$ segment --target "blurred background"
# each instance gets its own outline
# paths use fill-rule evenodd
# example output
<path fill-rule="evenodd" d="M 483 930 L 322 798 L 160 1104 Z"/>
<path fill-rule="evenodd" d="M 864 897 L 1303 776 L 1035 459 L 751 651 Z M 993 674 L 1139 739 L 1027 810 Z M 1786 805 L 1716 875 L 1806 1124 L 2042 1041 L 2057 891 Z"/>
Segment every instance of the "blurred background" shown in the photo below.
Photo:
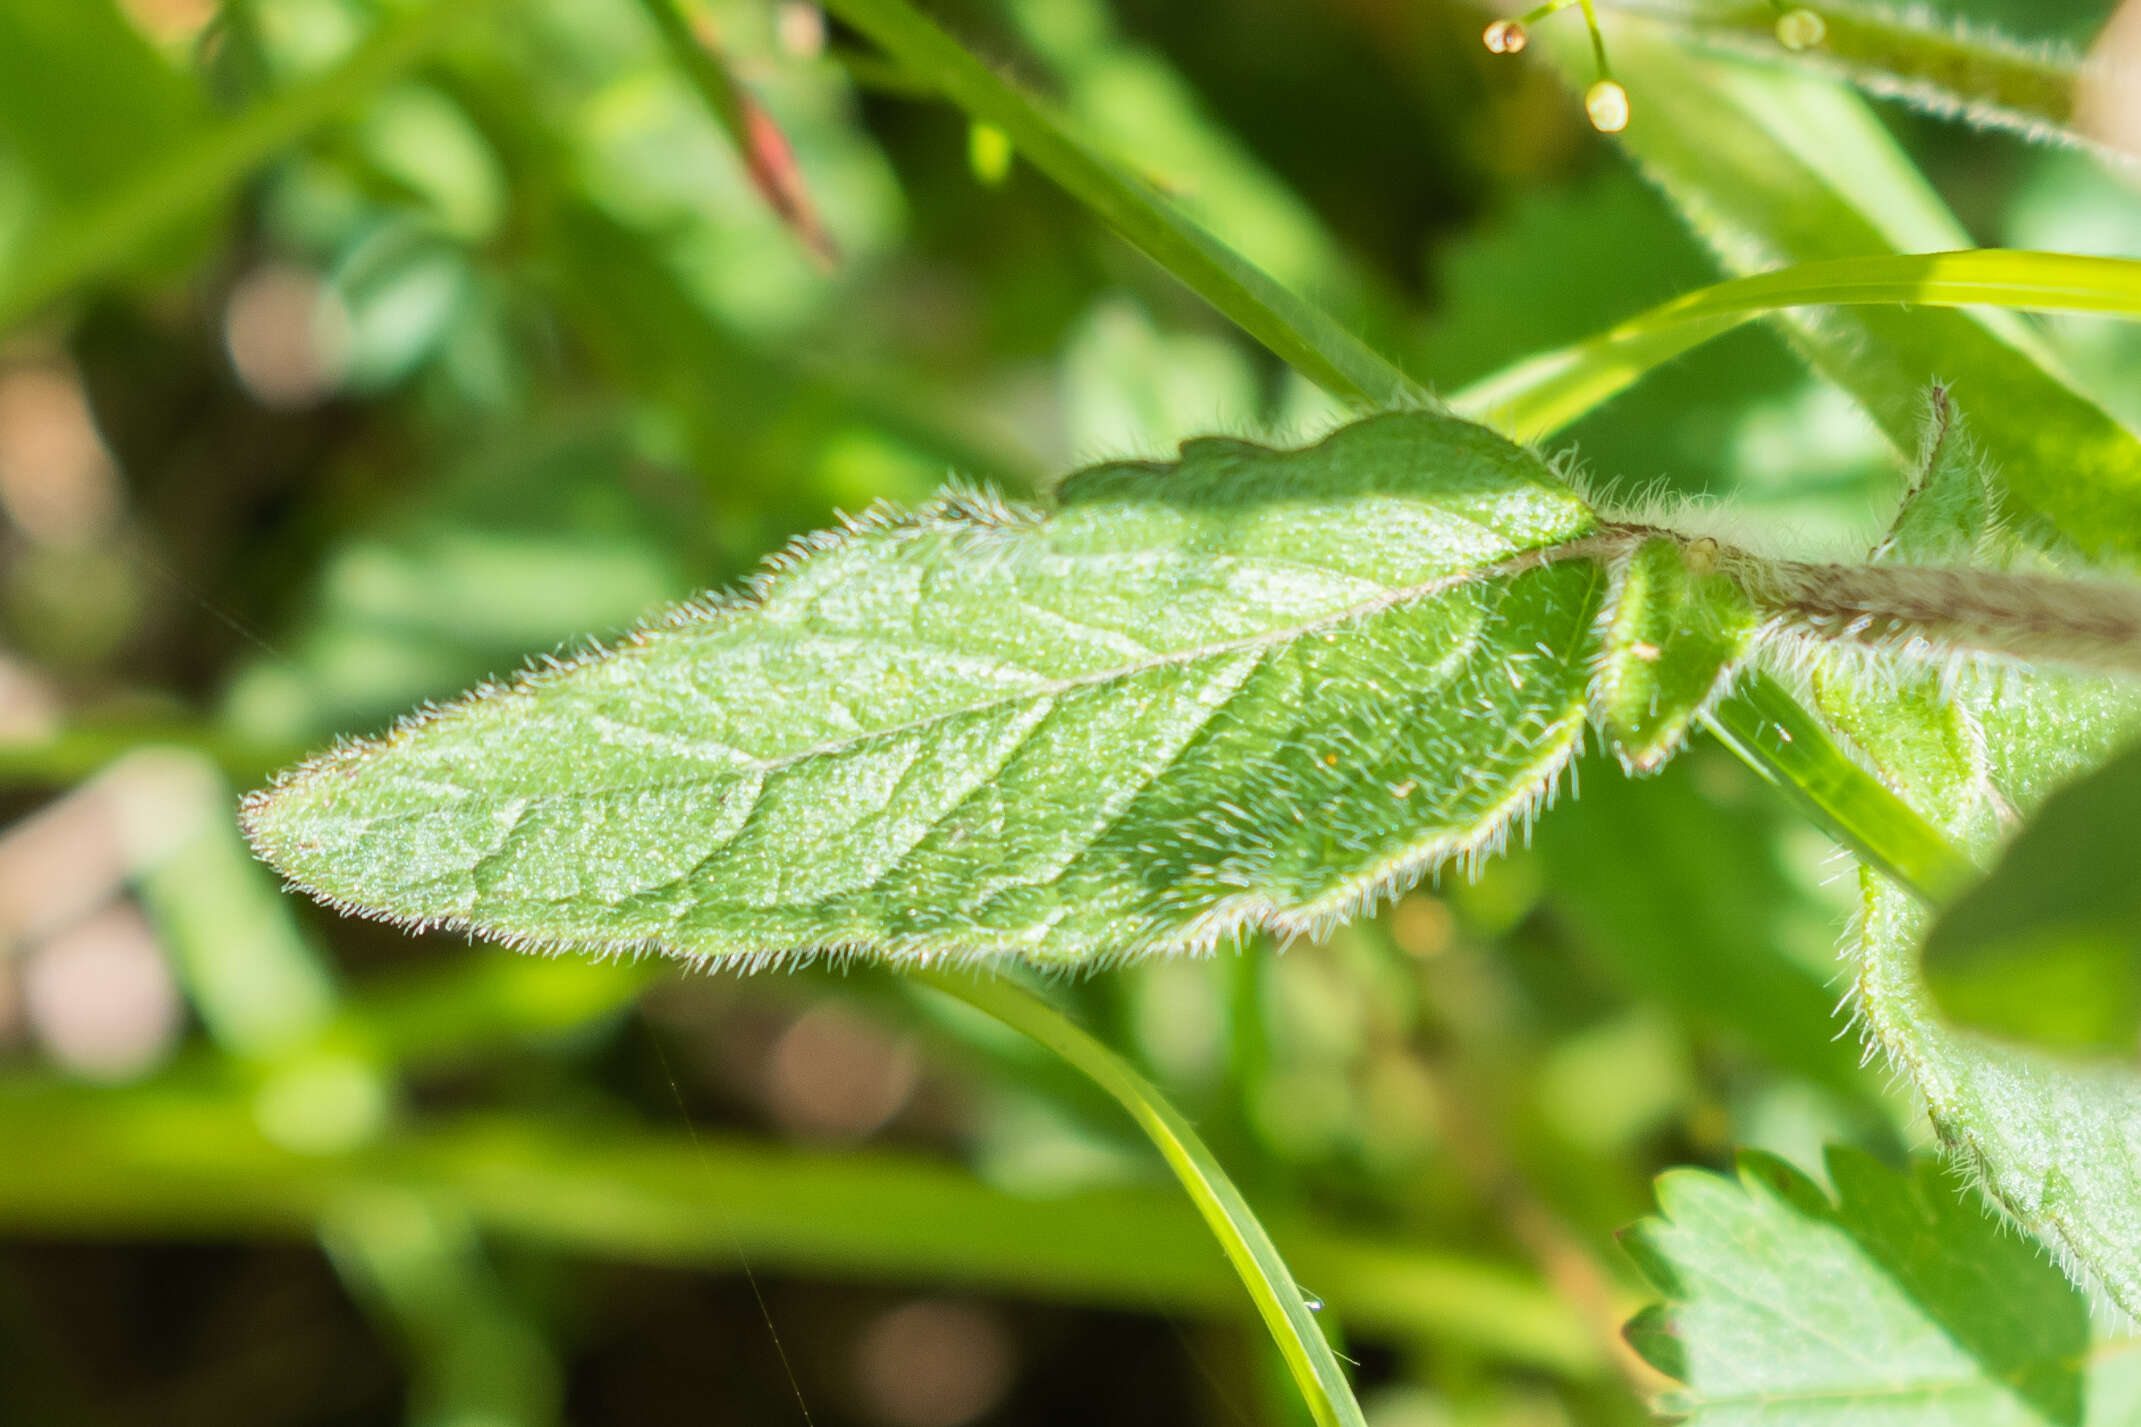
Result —
<path fill-rule="evenodd" d="M 808 0 L 708 0 L 676 11 L 741 94 L 742 151 L 639 0 L 0 0 L 0 1422 L 48 1424 L 1289 1424 L 1301 1411 L 1219 1250 L 1128 1122 L 1088 1086 L 949 1006 L 869 968 L 749 977 L 531 957 L 344 920 L 281 894 L 233 828 L 234 798 L 290 758 L 748 571 L 787 538 L 879 500 L 918 501 L 954 473 L 1020 493 L 1095 457 L 1162 454 L 1190 433 L 1315 434 L 1334 409 L 953 109 L 928 99 Z M 1921 1137 L 1916 1115 L 1832 1017 L 1849 880 L 1823 841 L 1722 750 L 1700 744 L 1662 776 L 1631 784 L 1603 760 L 1483 881 L 1432 884 L 1327 943 L 1125 968 L 1051 989 L 1189 1112 L 1257 1206 L 1353 1361 L 1374 1427 L 1640 1422 L 1648 1380 L 1612 1337 L 1642 1295 L 1611 1234 L 1649 1209 L 1652 1174 L 1761 1144 L 1812 1168 L 1825 1139 L 1897 1155 Z M 1717 278 L 1703 251 L 1544 69 L 1481 48 L 1482 12 L 1443 0 L 943 0 L 932 13 L 1259 262 L 1444 390 Z M 1830 544 L 1865 533 L 1901 479 L 1877 432 L 1763 330 L 1746 329 L 1653 378 L 1570 435 L 1593 473 L 1719 495 Z M 1980 242 L 2141 256 L 2141 194 L 2102 160 L 1883 110 Z M 1940 0 L 1941 11 L 2080 47 L 2105 26 L 2109 0 Z M 2141 416 L 2135 329 L 2052 323 L 2069 359 L 2129 421 Z"/>

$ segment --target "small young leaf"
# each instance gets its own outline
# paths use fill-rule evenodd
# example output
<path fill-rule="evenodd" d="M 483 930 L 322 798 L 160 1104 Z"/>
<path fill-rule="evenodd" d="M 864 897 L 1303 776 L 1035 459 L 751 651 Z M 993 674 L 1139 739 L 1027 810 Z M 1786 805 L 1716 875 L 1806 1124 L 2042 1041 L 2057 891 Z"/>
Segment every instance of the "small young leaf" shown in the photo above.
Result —
<path fill-rule="evenodd" d="M 1926 943 L 1923 968 L 1935 1000 L 1954 1021 L 1998 1034 L 2068 1050 L 2130 1052 L 2141 1034 L 2141 883 L 2133 875 L 2133 850 L 2141 844 L 2141 750 L 2131 750 L 2051 797 L 2000 859 L 1988 879 L 1943 912 Z"/>
<path fill-rule="evenodd" d="M 1836 1201 L 1790 1166 L 1765 1156 L 1743 1156 L 1737 1182 L 1707 1172 L 1677 1169 L 1658 1182 L 1661 1216 L 1635 1226 L 1626 1243 L 1666 1301 L 1629 1324 L 1628 1339 L 1649 1363 L 1687 1385 L 1660 1405 L 1702 1427 L 1759 1422 L 1770 1427 L 1832 1427 L 1877 1421 L 1887 1427 L 2126 1423 L 2141 1403 L 2141 1354 L 2110 1349 L 2093 1358 L 2088 1303 L 2027 1241 L 2005 1231 L 1980 1202 L 1927 1161 L 1900 1175 L 1855 1152 L 1832 1149 L 1827 1161 Z"/>
<path fill-rule="evenodd" d="M 1606 634 L 1597 692 L 1601 720 L 1626 767 L 1651 771 L 1677 750 L 1691 721 L 1707 706 L 1745 652 L 1759 620 L 1744 588 L 1715 569 L 1715 542 L 1684 542 L 1661 537 L 1644 540 L 1629 556 L 1621 575 L 1614 612 Z"/>
<path fill-rule="evenodd" d="M 1593 512 L 1535 456 L 1453 416 L 1413 411 L 1368 418 L 1298 453 L 1209 438 L 1186 445 L 1179 465 L 1117 464 L 1071 476 L 1046 514 L 967 497 L 805 541 L 760 579 L 750 600 L 691 605 L 609 649 L 534 672 L 307 764 L 248 802 L 245 821 L 258 850 L 297 884 L 336 904 L 407 923 L 461 926 L 511 942 L 607 949 L 654 947 L 704 957 L 852 950 L 915 958 L 1012 952 L 1057 962 L 1208 945 L 1247 928 L 1316 929 L 1453 856 L 1480 851 L 1545 794 L 1580 738 L 1606 580 Z"/>

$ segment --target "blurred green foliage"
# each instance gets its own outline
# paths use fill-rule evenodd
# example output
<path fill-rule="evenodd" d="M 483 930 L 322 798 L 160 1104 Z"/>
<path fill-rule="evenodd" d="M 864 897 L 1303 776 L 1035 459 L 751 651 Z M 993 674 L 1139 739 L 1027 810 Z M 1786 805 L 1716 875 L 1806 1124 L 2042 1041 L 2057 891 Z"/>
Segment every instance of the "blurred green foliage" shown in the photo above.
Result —
<path fill-rule="evenodd" d="M 1216 1246 L 1110 1104 L 1062 1067 L 925 992 L 867 968 L 755 979 L 538 959 L 341 921 L 281 897 L 230 826 L 234 791 L 294 754 L 748 572 L 766 549 L 876 500 L 915 501 L 953 472 L 1022 491 L 1089 457 L 1162 454 L 1187 434 L 1313 432 L 1337 409 L 1012 156 L 804 0 L 687 5 L 697 34 L 778 129 L 837 260 L 823 264 L 766 200 L 723 123 L 634 0 L 0 0 L 0 895 L 0 1422 L 749 1422 L 1295 1423 L 1301 1410 Z M 1133 967 L 1051 990 L 1176 1100 L 1241 1184 L 1350 1355 L 1374 1425 L 1642 1421 L 1643 1372 L 1612 1335 L 1647 1294 L 1610 1236 L 1649 1208 L 1652 1175 L 1752 1144 L 1812 1166 L 1829 1140 L 1894 1158 L 1918 1135 L 1913 1111 L 1842 1035 L 1835 942 L 1848 906 L 1819 837 L 1720 748 L 1705 743 L 1652 780 L 1585 763 L 1581 799 L 1476 883 L 1435 883 L 1324 944 Z M 1487 56 L 1473 9 L 1445 0 L 1189 5 L 1153 0 L 969 0 L 934 13 L 1227 241 L 1445 391 L 1720 275 L 1664 197 L 1591 133 L 1546 66 Z M 1899 476 L 1877 426 L 1760 328 L 1682 359 L 1568 434 L 1597 477 L 1723 496 L 1818 534 L 1864 530 Z M 2134 190 L 2102 161 L 1882 111 L 1975 235 L 2080 251 L 2132 252 Z M 2131 419 L 2134 332 L 2053 323 L 2067 363 Z M 1941 4 L 2042 39 L 2087 40 L 2109 4 Z"/>

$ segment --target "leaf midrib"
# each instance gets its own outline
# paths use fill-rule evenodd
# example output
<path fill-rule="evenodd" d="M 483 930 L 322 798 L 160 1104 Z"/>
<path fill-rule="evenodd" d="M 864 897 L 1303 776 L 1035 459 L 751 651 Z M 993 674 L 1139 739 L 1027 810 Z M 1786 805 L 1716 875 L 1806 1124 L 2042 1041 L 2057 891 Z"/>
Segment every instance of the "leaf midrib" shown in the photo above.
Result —
<path fill-rule="evenodd" d="M 1514 577 L 1561 562 L 1606 554 L 1620 543 L 1611 532 L 1597 529 L 1557 544 L 1533 547 L 1491 563 L 1408 586 L 1401 586 L 1309 620 L 1233 640 L 1172 651 L 1074 677 L 1037 684 L 1004 696 L 967 703 L 907 721 L 821 742 L 773 759 L 750 758 L 719 770 L 664 779 L 660 782 L 577 787 L 553 792 L 514 795 L 524 807 L 695 787 L 731 779 L 770 777 L 802 763 L 836 756 L 870 744 L 924 731 L 953 719 L 986 713 L 1027 701 L 1058 698 L 1078 690 L 1118 682 L 1155 670 L 1284 645 L 1313 634 L 1473 584 Z M 389 751 L 435 724 L 479 703 L 535 697 L 550 683 L 610 654 L 600 649 L 561 669 L 542 671 L 500 693 L 478 695 L 398 728 L 379 743 L 352 745 L 348 757 Z M 367 825 L 392 824 L 433 816 L 437 809 L 426 807 L 373 815 Z M 446 784 L 448 790 L 467 792 L 462 785 Z"/>

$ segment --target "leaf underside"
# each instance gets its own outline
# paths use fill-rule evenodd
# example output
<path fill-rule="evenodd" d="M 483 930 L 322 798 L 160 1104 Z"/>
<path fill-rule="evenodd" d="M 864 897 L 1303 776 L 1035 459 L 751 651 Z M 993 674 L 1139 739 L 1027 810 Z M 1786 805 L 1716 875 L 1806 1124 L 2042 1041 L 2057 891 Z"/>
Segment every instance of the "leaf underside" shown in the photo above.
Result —
<path fill-rule="evenodd" d="M 878 514 L 796 546 L 741 599 L 690 604 L 605 649 L 521 676 L 305 764 L 247 802 L 246 825 L 261 855 L 323 901 L 405 923 L 460 927 L 519 944 L 753 958 L 831 951 L 913 958 L 1013 954 L 1056 963 L 1209 945 L 1252 928 L 1315 932 L 1454 856 L 1480 852 L 1547 793 L 1581 738 L 1608 580 L 1591 511 L 1538 457 L 1456 417 L 1421 410 L 1368 417 L 1299 452 L 1212 438 L 1186 444 L 1179 463 L 1106 465 L 1069 477 L 1046 513 L 962 495 L 912 515 Z"/>

